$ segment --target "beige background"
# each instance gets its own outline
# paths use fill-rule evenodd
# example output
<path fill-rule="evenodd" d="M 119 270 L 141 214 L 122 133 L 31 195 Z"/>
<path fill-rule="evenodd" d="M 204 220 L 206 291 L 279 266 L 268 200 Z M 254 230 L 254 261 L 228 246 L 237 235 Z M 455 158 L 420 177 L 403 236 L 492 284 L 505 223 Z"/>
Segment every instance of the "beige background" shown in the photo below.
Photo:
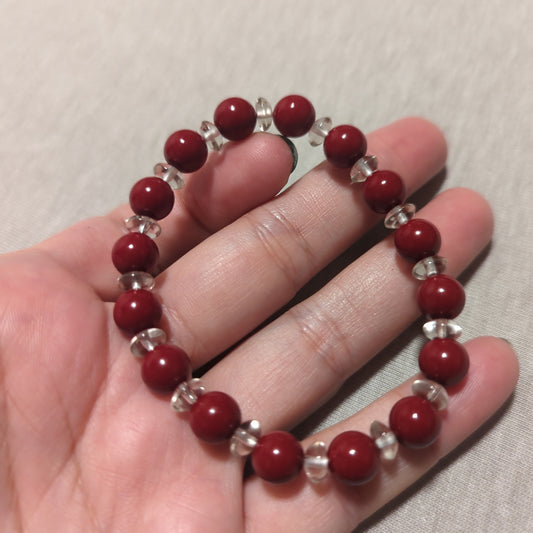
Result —
<path fill-rule="evenodd" d="M 238 95 L 252 100 L 260 94 L 274 101 L 291 92 L 306 94 L 321 114 L 328 114 L 337 122 L 353 122 L 366 132 L 404 115 L 417 114 L 431 118 L 445 130 L 451 148 L 446 175 L 430 192 L 459 185 L 474 188 L 487 196 L 496 212 L 496 231 L 490 250 L 460 279 L 467 284 L 468 304 L 460 320 L 467 338 L 488 333 L 508 338 L 518 351 L 523 369 L 517 393 L 500 413 L 416 486 L 358 529 L 362 532 L 428 533 L 533 531 L 531 477 L 533 473 L 531 416 L 533 267 L 533 133 L 533 3 L 528 0 L 334 1 L 241 1 L 131 0 L 127 2 L 64 0 L 0 0 L 0 169 L 1 197 L 0 252 L 30 245 L 83 217 L 103 213 L 126 199 L 130 186 L 159 160 L 166 135 L 179 127 L 196 127 L 224 97 Z M 401 337 L 308 424 L 307 429 L 328 424 L 360 408 L 414 372 L 420 340 L 417 325 Z M 301 151 L 301 169 L 309 168 L 321 155 L 297 144 Z"/>

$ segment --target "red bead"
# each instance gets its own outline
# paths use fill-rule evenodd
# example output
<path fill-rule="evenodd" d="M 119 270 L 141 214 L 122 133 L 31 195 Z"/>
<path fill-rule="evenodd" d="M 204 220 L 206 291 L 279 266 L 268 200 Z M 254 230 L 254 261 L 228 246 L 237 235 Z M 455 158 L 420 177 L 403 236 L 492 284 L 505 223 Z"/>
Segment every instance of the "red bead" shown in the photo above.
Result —
<path fill-rule="evenodd" d="M 114 305 L 113 315 L 115 322 L 119 328 L 131 333 L 136 333 L 140 331 L 157 325 L 162 315 L 162 310 L 161 305 L 154 295 L 150 291 L 142 289 L 136 290 L 128 290 L 120 295 Z"/>
<path fill-rule="evenodd" d="M 253 133 L 256 121 L 256 114 L 255 110 L 251 104 L 242 98 L 234 97 L 225 100 L 218 105 L 214 114 L 214 123 L 222 135 L 227 139 L 232 141 L 236 141 L 244 139 Z"/>
<path fill-rule="evenodd" d="M 282 483 L 290 480 L 298 475 L 303 465 L 303 459 L 304 455 L 302 447 L 296 438 L 289 433 L 282 431 L 274 431 L 263 436 L 259 440 L 252 453 L 252 465 L 255 472 L 263 479 L 269 482 L 276 483 Z"/>
<path fill-rule="evenodd" d="M 347 431 L 338 435 L 331 443 L 328 450 L 329 467 L 331 471 L 335 476 L 343 481 L 353 485 L 357 485 L 365 483 L 374 477 L 377 471 L 379 462 L 378 457 L 378 451 L 372 439 L 363 433 L 356 431 Z"/>
<path fill-rule="evenodd" d="M 296 95 L 290 95 L 281 99 L 274 108 L 273 115 L 273 119 L 276 127 L 281 134 L 287 137 L 299 137 L 305 135 L 311 128 L 315 120 L 315 111 L 313 106 L 309 100 L 302 96 Z"/>
<path fill-rule="evenodd" d="M 453 278 L 443 274 L 439 274 L 431 277 L 423 281 L 419 287 L 417 294 L 417 301 L 421 311 L 431 318 L 453 318 L 459 315 L 465 304 L 465 295 L 464 290 L 460 283 Z"/>
<path fill-rule="evenodd" d="M 130 204 L 132 209 L 137 215 L 150 217 L 156 220 L 159 220 L 167 216 L 172 210 L 174 203 L 174 194 L 169 184 L 160 178 L 156 177 L 147 177 L 140 180 L 132 187 L 129 198 Z"/>
<path fill-rule="evenodd" d="M 423 258 L 435 255 L 439 252 L 441 244 L 441 237 L 437 228 L 431 223 L 423 219 L 412 219 L 397 229 L 394 234 L 395 245 L 399 254 L 404 258 L 413 262 L 417 262 Z"/>
<path fill-rule="evenodd" d="M 340 125 L 330 130 L 324 141 L 324 152 L 328 161 L 336 167 L 347 168 L 354 166 L 355 162 L 365 155 L 367 147 L 366 138 L 360 130 L 350 125 Z"/>
<path fill-rule="evenodd" d="M 159 252 L 156 244 L 151 238 L 144 234 L 131 232 L 121 237 L 114 245 L 112 251 L 112 261 L 119 272 L 124 273 L 132 271 L 144 271 L 154 274 L 159 256 Z"/>
<path fill-rule="evenodd" d="M 378 170 L 368 177 L 364 183 L 363 190 L 363 196 L 369 207 L 378 213 L 386 213 L 404 201 L 406 193 L 404 182 L 400 176 L 392 171 L 384 170 Z"/>
<path fill-rule="evenodd" d="M 409 448 L 423 448 L 428 446 L 436 440 L 440 432 L 441 422 L 437 412 L 430 402 L 426 399 L 418 396 L 409 396 L 399 400 L 393 407 L 389 416 L 389 425 L 400 443 Z"/>
<path fill-rule="evenodd" d="M 468 354 L 464 346 L 455 340 L 450 338 L 442 339 L 437 338 L 425 344 L 419 355 L 419 367 L 426 377 L 447 387 L 452 386 L 458 383 L 463 379 L 467 372 L 469 367 L 469 359 Z"/>
<path fill-rule="evenodd" d="M 192 430 L 198 438 L 206 442 L 213 443 L 219 443 L 229 439 L 235 430 L 241 423 L 241 414 L 239 406 L 232 397 L 222 392 L 214 391 L 200 396 L 196 402 L 192 406 L 190 414 L 190 422 Z"/>
<path fill-rule="evenodd" d="M 142 377 L 145 384 L 151 388 L 160 392 L 171 392 L 181 383 L 190 379 L 192 371 L 190 360 L 185 351 L 176 346 L 168 344 L 163 344 L 157 346 L 146 354 L 143 360 L 142 367 Z"/>
<path fill-rule="evenodd" d="M 167 140 L 164 147 L 164 155 L 168 163 L 178 169 L 179 171 L 188 173 L 193 172 L 201 168 L 207 159 L 208 151 L 206 143 L 201 136 L 197 132 L 190 130 L 180 130 L 173 133 Z"/>

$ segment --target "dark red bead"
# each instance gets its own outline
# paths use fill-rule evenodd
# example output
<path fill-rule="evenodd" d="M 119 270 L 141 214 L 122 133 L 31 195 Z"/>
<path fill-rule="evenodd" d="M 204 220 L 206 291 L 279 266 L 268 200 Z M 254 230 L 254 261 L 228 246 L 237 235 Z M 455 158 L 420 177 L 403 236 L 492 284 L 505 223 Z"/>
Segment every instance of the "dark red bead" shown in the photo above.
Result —
<path fill-rule="evenodd" d="M 162 310 L 161 305 L 154 295 L 150 291 L 142 289 L 136 290 L 128 290 L 120 295 L 114 305 L 113 315 L 115 322 L 119 328 L 131 333 L 136 333 L 140 331 L 157 325 L 162 315 Z"/>
<path fill-rule="evenodd" d="M 368 177 L 364 183 L 363 190 L 364 199 L 371 209 L 378 213 L 386 213 L 404 201 L 406 193 L 404 182 L 398 174 L 388 170 L 378 170 Z"/>
<path fill-rule="evenodd" d="M 365 155 L 367 147 L 366 139 L 363 133 L 356 127 L 349 125 L 341 125 L 331 129 L 326 137 L 324 141 L 324 152 L 327 159 L 330 163 L 337 167 L 344 168 L 349 168 L 353 166 L 355 162 Z"/>
<path fill-rule="evenodd" d="M 465 304 L 465 294 L 462 285 L 453 278 L 443 274 L 439 274 L 431 277 L 423 281 L 418 289 L 417 296 L 417 301 L 421 311 L 431 318 L 453 318 L 459 315 Z"/>
<path fill-rule="evenodd" d="M 338 435 L 331 443 L 328 450 L 329 468 L 335 476 L 345 482 L 354 485 L 364 484 L 374 477 L 377 471 L 379 463 L 379 458 L 378 451 L 372 439 L 363 433 L 356 431 L 347 431 Z"/>
<path fill-rule="evenodd" d="M 409 221 L 397 229 L 394 234 L 395 245 L 399 254 L 404 258 L 413 262 L 417 262 L 423 258 L 435 255 L 439 252 L 441 244 L 441 237 L 439 232 L 435 225 L 423 219 L 415 219 Z"/>
<path fill-rule="evenodd" d="M 142 368 L 142 378 L 146 385 L 155 390 L 161 392 L 171 392 L 181 383 L 190 379 L 192 371 L 190 360 L 185 351 L 176 346 L 168 344 L 163 344 L 157 346 L 146 354 L 143 359 Z"/>
<path fill-rule="evenodd" d="M 167 140 L 164 147 L 164 155 L 168 163 L 178 169 L 179 171 L 188 173 L 193 172 L 201 168 L 207 159 L 208 151 L 207 146 L 201 135 L 194 131 L 190 130 L 180 130 L 173 133 Z"/>
<path fill-rule="evenodd" d="M 301 445 L 295 437 L 289 433 L 282 431 L 275 431 L 262 436 L 253 450 L 251 459 L 253 468 L 257 475 L 268 482 L 277 483 L 281 483 L 289 481 L 298 475 L 302 468 L 304 455 Z"/>
<path fill-rule="evenodd" d="M 119 272 L 124 273 L 132 271 L 145 271 L 154 274 L 156 269 L 159 253 L 157 246 L 151 238 L 144 234 L 131 232 L 121 237 L 114 245 L 112 251 L 112 261 Z"/>
<path fill-rule="evenodd" d="M 276 105 L 273 112 L 273 119 L 276 127 L 281 134 L 287 137 L 299 137 L 305 135 L 311 128 L 315 120 L 315 111 L 313 106 L 309 100 L 302 96 L 296 95 L 290 95 L 281 99 Z"/>
<path fill-rule="evenodd" d="M 469 367 L 469 357 L 467 352 L 463 345 L 451 338 L 441 339 L 437 338 L 425 344 L 419 355 L 419 367 L 426 377 L 447 387 L 452 386 L 458 383 L 463 379 L 467 372 Z"/>
<path fill-rule="evenodd" d="M 150 217 L 156 220 L 162 219 L 170 213 L 174 204 L 174 194 L 170 185 L 159 177 L 147 177 L 138 181 L 131 189 L 129 199 L 131 208 L 137 215 Z"/>
<path fill-rule="evenodd" d="M 214 114 L 214 122 L 222 136 L 231 141 L 236 141 L 244 139 L 253 133 L 256 121 L 256 111 L 250 103 L 241 98 L 233 97 L 225 100 L 218 105 Z"/>
<path fill-rule="evenodd" d="M 191 408 L 190 417 L 190 423 L 193 431 L 198 438 L 206 442 L 213 443 L 219 443 L 224 441 L 230 439 L 234 431 L 241 424 L 241 414 L 239 406 L 232 397 L 222 392 L 215 391 L 208 392 L 198 398 Z"/>
<path fill-rule="evenodd" d="M 389 417 L 389 425 L 400 443 L 409 448 L 423 448 L 428 446 L 436 440 L 440 432 L 441 422 L 437 412 L 430 402 L 426 399 L 418 396 L 409 396 L 399 400 L 392 408 Z"/>

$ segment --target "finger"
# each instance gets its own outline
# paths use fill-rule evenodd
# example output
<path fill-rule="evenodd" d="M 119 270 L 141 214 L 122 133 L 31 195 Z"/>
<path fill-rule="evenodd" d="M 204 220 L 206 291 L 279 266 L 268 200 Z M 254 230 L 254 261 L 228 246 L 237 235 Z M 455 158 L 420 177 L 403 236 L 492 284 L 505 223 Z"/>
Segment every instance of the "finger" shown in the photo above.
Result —
<path fill-rule="evenodd" d="M 276 516 L 289 531 L 300 532 L 326 531 L 342 533 L 352 531 L 357 525 L 411 485 L 464 440 L 496 412 L 513 391 L 518 375 L 518 365 L 516 357 L 508 343 L 499 339 L 484 337 L 466 343 L 471 362 L 469 373 L 463 383 L 450 390 L 450 402 L 447 410 L 442 417 L 442 430 L 436 443 L 426 449 L 413 451 L 400 447 L 400 454 L 392 465 L 382 465 L 377 477 L 369 483 L 358 487 L 344 486 L 329 479 L 318 487 L 312 486 L 301 477 L 294 485 L 276 486 L 273 491 L 259 479 L 251 479 L 246 488 L 247 532 L 258 533 L 270 530 L 272 516 Z M 410 394 L 410 381 L 389 392 L 359 413 L 304 442 L 304 447 L 314 440 L 329 442 L 341 432 L 354 429 L 366 432 L 372 420 L 387 421 L 391 407 L 399 398 Z"/>
<path fill-rule="evenodd" d="M 286 183 L 293 164 L 292 154 L 288 146 L 278 135 L 256 134 L 242 142 L 225 144 L 221 152 L 211 154 L 206 164 L 196 173 L 187 177 L 187 186 L 176 194 L 176 201 L 172 213 L 160 222 L 162 233 L 157 242 L 160 252 L 161 267 L 164 268 L 208 236 L 248 211 L 273 197 Z M 103 299 L 111 299 L 117 294 L 116 279 L 118 274 L 111 262 L 111 250 L 113 245 L 124 233 L 124 219 L 132 215 L 130 207 L 124 204 L 107 216 L 95 218 L 81 222 L 40 244 L 38 248 L 53 256 L 61 264 L 75 274 L 83 277 Z"/>

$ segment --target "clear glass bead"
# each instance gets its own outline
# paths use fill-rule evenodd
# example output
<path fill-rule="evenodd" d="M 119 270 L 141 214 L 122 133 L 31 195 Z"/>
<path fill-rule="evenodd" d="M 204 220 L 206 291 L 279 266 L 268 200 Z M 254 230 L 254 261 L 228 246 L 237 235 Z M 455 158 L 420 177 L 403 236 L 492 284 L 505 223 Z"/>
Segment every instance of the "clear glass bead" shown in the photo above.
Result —
<path fill-rule="evenodd" d="M 313 147 L 319 146 L 323 143 L 325 138 L 329 132 L 332 128 L 332 122 L 331 118 L 327 117 L 323 117 L 316 120 L 312 126 L 310 130 L 308 136 L 309 142 Z"/>
<path fill-rule="evenodd" d="M 378 161 L 376 155 L 369 155 L 361 158 L 354 164 L 350 171 L 350 175 L 352 183 L 363 183 L 371 174 L 377 170 L 378 166 Z"/>
<path fill-rule="evenodd" d="M 423 331 L 426 337 L 431 340 L 438 338 L 444 339 L 445 338 L 458 338 L 462 332 L 462 328 L 457 323 L 450 319 L 435 319 L 425 323 L 423 326 Z"/>
<path fill-rule="evenodd" d="M 187 382 L 182 382 L 176 389 L 172 397 L 170 402 L 172 410 L 179 413 L 186 412 L 190 410 L 192 406 L 205 391 L 206 390 L 200 379 L 195 378 Z"/>
<path fill-rule="evenodd" d="M 307 448 L 304 457 L 304 464 L 303 468 L 308 479 L 313 483 L 318 483 L 324 480 L 328 474 L 328 463 L 327 448 L 325 443 L 321 441 L 316 441 Z"/>
<path fill-rule="evenodd" d="M 420 260 L 414 266 L 412 270 L 412 275 L 417 279 L 422 281 L 430 277 L 435 275 L 444 273 L 446 269 L 447 265 L 447 259 L 439 256 L 431 256 Z"/>
<path fill-rule="evenodd" d="M 145 216 L 137 215 L 133 215 L 125 220 L 125 226 L 129 232 L 135 232 L 144 234 L 153 239 L 159 236 L 161 232 L 161 228 L 159 224 L 153 219 L 149 217 Z"/>
<path fill-rule="evenodd" d="M 118 285 L 120 289 L 125 290 L 136 290 L 140 289 L 151 290 L 155 287 L 155 281 L 154 277 L 150 274 L 146 272 L 140 271 L 131 271 L 121 275 L 118 279 Z"/>
<path fill-rule="evenodd" d="M 149 328 L 138 333 L 130 340 L 130 351 L 137 357 L 143 357 L 148 352 L 153 350 L 157 345 L 164 344 L 167 339 L 165 332 L 158 328 Z"/>
<path fill-rule="evenodd" d="M 182 189 L 185 185 L 185 181 L 180 172 L 174 167 L 165 162 L 157 163 L 154 167 L 154 175 L 161 178 L 165 181 L 174 189 Z"/>
<path fill-rule="evenodd" d="M 209 149 L 216 151 L 220 151 L 223 145 L 223 138 L 218 129 L 214 124 L 208 121 L 202 121 L 199 131 L 200 134 L 206 143 Z"/>
<path fill-rule="evenodd" d="M 370 428 L 370 435 L 380 452 L 380 456 L 383 460 L 390 461 L 394 460 L 396 457 L 398 452 L 399 446 L 396 436 L 388 426 L 378 421 L 372 421 Z"/>
<path fill-rule="evenodd" d="M 440 411 L 446 409 L 448 405 L 448 395 L 445 388 L 441 385 L 432 381 L 424 379 L 416 379 L 412 385 L 412 390 L 415 395 L 423 397 L 430 401 L 436 409 Z"/>
<path fill-rule="evenodd" d="M 257 121 L 258 127 L 260 131 L 264 132 L 268 130 L 272 124 L 273 118 L 273 114 L 272 107 L 268 101 L 264 97 L 259 97 L 256 101 L 255 108 L 257 116 Z"/>
<path fill-rule="evenodd" d="M 396 229 L 405 224 L 413 217 L 416 211 L 416 207 L 412 204 L 409 203 L 405 204 L 396 206 L 388 212 L 385 218 L 384 223 L 385 227 L 389 229 Z"/>
<path fill-rule="evenodd" d="M 243 423 L 236 429 L 231 438 L 230 443 L 230 450 L 233 455 L 240 456 L 247 456 L 252 452 L 258 441 L 261 436 L 261 430 L 260 423 L 256 420 L 251 420 Z"/>

